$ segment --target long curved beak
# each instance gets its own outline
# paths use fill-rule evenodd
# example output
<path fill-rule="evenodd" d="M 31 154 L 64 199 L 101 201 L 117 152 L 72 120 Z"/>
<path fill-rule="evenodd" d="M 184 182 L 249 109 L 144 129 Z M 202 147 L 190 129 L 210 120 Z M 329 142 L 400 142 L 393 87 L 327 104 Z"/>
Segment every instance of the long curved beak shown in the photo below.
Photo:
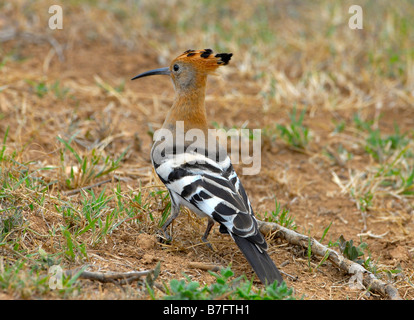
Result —
<path fill-rule="evenodd" d="M 133 80 L 144 77 L 154 75 L 170 75 L 170 69 L 167 67 L 163 68 L 160 68 L 148 71 L 140 74 L 131 79 L 132 80 Z"/>

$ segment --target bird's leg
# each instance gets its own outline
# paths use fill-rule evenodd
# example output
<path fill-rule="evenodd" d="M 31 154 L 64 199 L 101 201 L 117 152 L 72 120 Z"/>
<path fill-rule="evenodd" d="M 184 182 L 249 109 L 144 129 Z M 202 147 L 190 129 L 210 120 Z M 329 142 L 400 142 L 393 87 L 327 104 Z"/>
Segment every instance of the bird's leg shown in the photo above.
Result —
<path fill-rule="evenodd" d="M 164 235 L 160 235 L 161 240 L 162 239 L 164 239 L 168 242 L 172 242 L 172 238 L 166 230 L 173 220 L 175 220 L 180 212 L 180 207 L 179 205 L 175 205 L 171 200 L 171 211 L 170 216 L 161 228 L 162 234 Z"/>
<path fill-rule="evenodd" d="M 210 243 L 207 239 L 208 236 L 211 230 L 214 225 L 214 220 L 213 220 L 210 218 L 208 218 L 208 222 L 204 235 L 203 234 L 202 240 L 210 249 L 214 251 L 214 249 Z"/>

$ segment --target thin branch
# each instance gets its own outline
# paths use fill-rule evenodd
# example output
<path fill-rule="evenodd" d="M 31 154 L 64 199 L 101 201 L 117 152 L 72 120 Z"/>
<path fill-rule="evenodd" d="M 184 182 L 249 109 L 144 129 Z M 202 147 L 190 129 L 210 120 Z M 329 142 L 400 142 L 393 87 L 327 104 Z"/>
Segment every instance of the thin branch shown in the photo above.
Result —
<path fill-rule="evenodd" d="M 35 43 L 39 43 L 48 42 L 52 46 L 61 62 L 65 61 L 64 52 L 62 45 L 52 36 L 47 34 L 38 34 L 30 32 L 23 31 L 19 31 L 17 27 L 13 26 L 0 31 L 0 43 L 16 39 L 17 38 L 23 39 L 29 42 Z"/>
<path fill-rule="evenodd" d="M 109 272 L 105 273 L 101 272 L 94 272 L 84 271 L 77 277 L 84 279 L 99 281 L 105 283 L 112 282 L 110 283 L 124 284 L 139 280 L 140 278 L 148 276 L 150 274 L 154 273 L 154 270 L 147 270 L 143 271 L 118 272 Z M 70 276 L 71 277 L 75 275 L 79 272 L 79 268 L 74 270 L 69 270 L 65 271 L 66 276 Z"/>
<path fill-rule="evenodd" d="M 363 285 L 370 290 L 377 292 L 387 297 L 392 300 L 401 300 L 398 290 L 392 285 L 379 280 L 374 274 L 367 270 L 361 265 L 346 258 L 341 254 L 323 245 L 316 240 L 307 236 L 303 235 L 272 222 L 266 222 L 258 220 L 259 229 L 264 234 L 275 233 L 275 236 L 283 238 L 291 244 L 302 246 L 303 248 L 308 249 L 309 243 L 311 244 L 311 252 L 318 256 L 325 257 L 336 266 L 347 273 L 356 275 L 361 274 L 363 275 Z"/>
<path fill-rule="evenodd" d="M 68 196 L 70 196 L 78 193 L 84 190 L 88 190 L 102 185 L 113 181 L 114 180 L 120 181 L 121 180 L 119 177 L 115 176 L 112 178 L 110 178 L 96 183 L 88 186 L 75 189 L 68 191 L 63 193 L 63 195 Z"/>
<path fill-rule="evenodd" d="M 215 272 L 221 270 L 219 269 L 224 268 L 220 265 L 212 263 L 194 262 L 189 262 L 188 265 L 189 268 L 191 268 L 203 270 L 208 271 L 208 270 L 215 271 Z"/>

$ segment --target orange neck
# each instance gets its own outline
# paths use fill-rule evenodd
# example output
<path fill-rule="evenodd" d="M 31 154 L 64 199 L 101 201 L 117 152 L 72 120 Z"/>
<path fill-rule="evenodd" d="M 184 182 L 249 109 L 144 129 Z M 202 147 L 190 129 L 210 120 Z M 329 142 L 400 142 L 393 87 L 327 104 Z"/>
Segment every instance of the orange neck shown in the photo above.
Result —
<path fill-rule="evenodd" d="M 191 129 L 201 129 L 206 134 L 208 131 L 206 111 L 204 103 L 205 99 L 205 86 L 201 86 L 190 90 L 185 91 L 187 92 L 177 91 L 176 94 L 173 105 L 168 113 L 162 128 L 171 130 L 175 132 L 177 121 L 184 121 L 184 133 Z"/>

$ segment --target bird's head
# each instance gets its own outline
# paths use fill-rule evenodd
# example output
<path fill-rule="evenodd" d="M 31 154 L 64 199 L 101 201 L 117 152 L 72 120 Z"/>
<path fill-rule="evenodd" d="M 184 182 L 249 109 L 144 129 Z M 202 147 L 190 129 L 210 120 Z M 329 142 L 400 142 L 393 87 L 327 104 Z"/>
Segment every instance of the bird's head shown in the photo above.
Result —
<path fill-rule="evenodd" d="M 169 75 L 174 83 L 176 90 L 183 91 L 193 90 L 197 88 L 205 86 L 207 75 L 213 73 L 219 67 L 228 64 L 232 56 L 232 53 L 224 53 L 214 54 L 211 49 L 206 49 L 202 50 L 187 50 L 172 61 L 169 67 L 161 68 L 152 70 L 142 73 L 131 79 L 132 80 L 152 75 Z"/>

